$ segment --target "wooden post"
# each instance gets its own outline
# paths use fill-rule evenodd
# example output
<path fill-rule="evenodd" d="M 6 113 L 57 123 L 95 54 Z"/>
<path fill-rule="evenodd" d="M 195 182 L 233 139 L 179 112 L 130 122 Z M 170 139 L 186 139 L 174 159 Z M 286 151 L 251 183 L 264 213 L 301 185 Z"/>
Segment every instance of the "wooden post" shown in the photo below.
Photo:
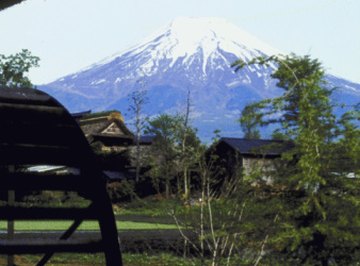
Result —
<path fill-rule="evenodd" d="M 102 173 L 98 171 L 94 171 L 90 173 L 86 173 L 91 183 L 91 188 L 88 189 L 91 191 L 91 196 L 94 206 L 96 209 L 95 211 L 100 214 L 98 219 L 100 228 L 101 235 L 104 242 L 106 263 L 106 266 L 122 266 L 122 258 L 120 246 L 120 240 L 117 234 L 117 229 L 114 215 L 110 199 L 106 189 L 106 185 L 105 180 L 100 178 Z"/>
<path fill-rule="evenodd" d="M 7 222 L 7 238 L 9 239 L 13 239 L 14 237 L 14 221 L 9 219 Z M 14 206 L 15 202 L 15 191 L 13 190 L 9 190 L 8 193 L 8 206 Z M 7 260 L 7 266 L 14 266 L 14 255 L 8 255 Z M 9 169 L 9 173 L 13 173 L 15 168 L 12 164 L 8 169 Z"/>

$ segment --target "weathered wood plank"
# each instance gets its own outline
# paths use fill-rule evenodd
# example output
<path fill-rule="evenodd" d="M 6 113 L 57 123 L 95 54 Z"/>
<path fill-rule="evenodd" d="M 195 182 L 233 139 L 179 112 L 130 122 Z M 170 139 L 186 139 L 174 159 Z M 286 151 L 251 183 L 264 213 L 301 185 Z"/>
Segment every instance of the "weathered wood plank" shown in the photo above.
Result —
<path fill-rule="evenodd" d="M 86 144 L 87 145 L 81 132 L 79 132 L 79 128 L 72 125 L 47 125 L 31 123 L 18 123 L 7 121 L 2 124 L 1 128 L 0 137 L 0 143 L 11 143 L 45 145 L 59 145 L 63 146 L 76 147 L 82 150 Z"/>
<path fill-rule="evenodd" d="M 19 191 L 44 190 L 54 190 L 77 191 L 84 191 L 91 187 L 91 180 L 83 175 L 67 174 L 62 175 L 50 174 L 42 174 L 34 173 L 28 172 L 30 173 L 16 173 L 8 174 L 5 176 L 0 176 L 1 190 L 11 190 L 15 189 Z"/>
<path fill-rule="evenodd" d="M 57 146 L 37 145 L 27 144 L 5 143 L 0 143 L 0 165 L 4 165 L 15 164 L 19 165 L 24 164 L 38 164 L 57 165 L 80 166 L 85 166 L 91 162 L 91 153 L 86 153 L 88 152 L 81 153 L 71 148 L 64 146 Z"/>
<path fill-rule="evenodd" d="M 90 253 L 104 252 L 103 241 L 98 239 L 70 239 L 66 240 L 50 239 L 24 239 L 0 240 L 0 254 L 32 254 L 51 253 L 62 252 L 77 253 L 81 252 Z"/>
<path fill-rule="evenodd" d="M 3 207 L 0 207 L 1 219 L 16 220 L 73 220 L 77 219 L 86 220 L 97 220 L 100 214 L 95 212 L 94 208 L 61 208 L 39 207 L 18 207 L 7 206 Z"/>

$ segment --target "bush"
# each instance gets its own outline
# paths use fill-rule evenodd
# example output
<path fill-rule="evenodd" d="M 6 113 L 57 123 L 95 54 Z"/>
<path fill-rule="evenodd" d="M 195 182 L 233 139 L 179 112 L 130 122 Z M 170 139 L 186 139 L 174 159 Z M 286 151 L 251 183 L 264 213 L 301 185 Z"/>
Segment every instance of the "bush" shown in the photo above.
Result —
<path fill-rule="evenodd" d="M 123 180 L 122 181 L 112 182 L 107 184 L 107 189 L 112 203 L 119 203 L 119 202 L 132 200 L 136 195 L 134 191 L 135 189 L 135 185 L 133 181 Z"/>

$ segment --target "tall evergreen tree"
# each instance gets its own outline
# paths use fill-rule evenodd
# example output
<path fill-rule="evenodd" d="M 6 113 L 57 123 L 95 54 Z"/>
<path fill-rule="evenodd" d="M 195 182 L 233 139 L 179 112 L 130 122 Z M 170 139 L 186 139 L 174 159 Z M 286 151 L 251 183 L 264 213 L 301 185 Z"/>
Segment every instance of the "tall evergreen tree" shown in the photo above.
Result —
<path fill-rule="evenodd" d="M 241 116 L 239 120 L 244 135 L 243 137 L 247 139 L 259 139 L 260 137 L 259 124 L 261 120 L 260 120 L 262 116 L 261 113 L 257 113 L 256 111 L 258 110 L 251 105 L 247 105 L 242 111 Z"/>
<path fill-rule="evenodd" d="M 277 86 L 284 90 L 283 95 L 277 98 L 265 100 L 251 105 L 252 109 L 261 114 L 259 121 L 261 125 L 278 124 L 278 131 L 289 137 L 294 142 L 294 148 L 284 154 L 285 166 L 273 176 L 274 184 L 278 191 L 274 193 L 276 200 L 280 197 L 281 201 L 280 205 L 273 206 L 277 221 L 273 228 L 273 234 L 271 240 L 273 252 L 269 252 L 266 257 L 271 260 L 271 255 L 276 254 L 278 263 L 294 263 L 300 265 L 327 265 L 335 263 L 345 265 L 355 262 L 359 257 L 359 250 L 360 238 L 358 234 L 360 224 L 359 191 L 357 180 L 350 180 L 347 175 L 336 171 L 333 166 L 337 158 L 332 152 L 337 142 L 335 133 L 337 129 L 329 97 L 331 93 L 324 80 L 324 72 L 319 62 L 307 56 L 301 57 L 291 55 L 283 57 L 275 56 L 267 58 L 255 58 L 250 64 L 266 64 L 270 61 L 275 61 L 278 67 L 272 76 L 278 80 Z M 358 146 L 359 139 L 347 135 L 354 136 L 354 127 L 349 127 L 345 131 L 343 141 L 348 144 L 343 145 L 344 155 L 351 151 L 350 147 Z M 234 64 L 237 70 L 241 69 L 246 63 L 239 61 Z M 347 160 L 352 160 L 348 155 Z"/>

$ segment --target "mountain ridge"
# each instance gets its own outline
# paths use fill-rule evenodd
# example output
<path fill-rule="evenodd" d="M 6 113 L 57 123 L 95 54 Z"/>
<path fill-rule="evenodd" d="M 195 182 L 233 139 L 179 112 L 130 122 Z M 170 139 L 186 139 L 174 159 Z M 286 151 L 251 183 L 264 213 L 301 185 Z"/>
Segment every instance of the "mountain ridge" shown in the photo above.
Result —
<path fill-rule="evenodd" d="M 270 75 L 276 67 L 273 63 L 268 67 L 255 65 L 245 67 L 240 73 L 235 73 L 230 65 L 239 58 L 247 62 L 256 56 L 269 56 L 278 51 L 258 40 L 254 37 L 223 19 L 207 18 L 178 18 L 146 41 L 98 62 L 73 74 L 68 75 L 39 88 L 49 93 L 58 99 L 72 112 L 91 109 L 95 111 L 118 109 L 123 112 L 127 110 L 129 103 L 127 99 L 134 90 L 146 89 L 149 103 L 144 109 L 147 116 L 153 116 L 164 112 L 169 113 L 181 112 L 184 108 L 188 90 L 191 90 L 192 112 L 192 120 L 195 127 L 199 128 L 199 135 L 205 141 L 210 139 L 213 131 L 219 128 L 224 136 L 241 136 L 240 127 L 236 121 L 239 117 L 241 110 L 246 104 L 266 98 L 279 96 L 282 90 L 275 86 L 276 82 Z M 360 100 L 360 85 L 331 75 L 327 75 L 330 85 L 343 88 L 336 95 L 334 99 L 342 103 L 353 103 Z M 125 114 L 125 118 L 129 121 L 130 116 Z"/>

